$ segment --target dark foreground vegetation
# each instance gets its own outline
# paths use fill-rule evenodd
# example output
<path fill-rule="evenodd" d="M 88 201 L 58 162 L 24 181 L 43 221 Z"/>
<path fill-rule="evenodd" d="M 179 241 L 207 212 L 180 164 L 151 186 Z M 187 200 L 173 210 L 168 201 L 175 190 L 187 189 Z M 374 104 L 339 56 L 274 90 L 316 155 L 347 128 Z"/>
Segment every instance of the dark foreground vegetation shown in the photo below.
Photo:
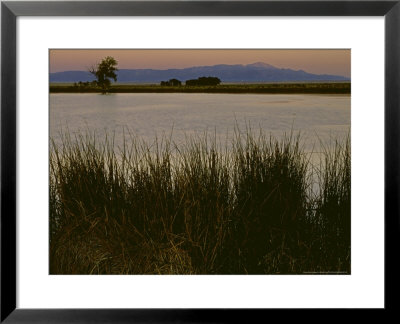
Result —
<path fill-rule="evenodd" d="M 121 84 L 111 84 L 106 92 L 113 93 L 227 93 L 231 94 L 236 93 L 273 94 L 293 94 L 297 93 L 312 94 L 350 94 L 352 85 L 348 82 L 334 82 L 330 83 L 326 83 L 279 83 L 257 84 L 222 84 L 210 86 L 194 85 L 187 85 L 183 86 L 176 83 L 171 83 L 168 87 L 166 84 L 160 85 Z M 87 82 L 72 84 L 58 84 L 56 83 L 50 84 L 50 93 L 101 93 L 104 91 L 93 83 Z"/>
<path fill-rule="evenodd" d="M 223 151 L 208 137 L 187 139 L 186 144 L 177 146 L 165 139 L 151 146 L 140 143 L 133 137 L 127 138 L 123 147 L 117 150 L 110 140 L 103 144 L 97 144 L 94 134 L 72 137 L 65 135 L 61 146 L 51 145 L 50 160 L 50 274 L 275 274 L 350 273 L 350 140 L 336 144 L 322 155 L 320 166 L 311 165 L 308 154 L 304 154 L 298 137 L 291 136 L 278 140 L 261 134 L 254 137 L 250 131 L 246 134 L 237 134 L 231 146 Z M 314 181 L 318 182 L 318 190 L 313 185 Z"/>

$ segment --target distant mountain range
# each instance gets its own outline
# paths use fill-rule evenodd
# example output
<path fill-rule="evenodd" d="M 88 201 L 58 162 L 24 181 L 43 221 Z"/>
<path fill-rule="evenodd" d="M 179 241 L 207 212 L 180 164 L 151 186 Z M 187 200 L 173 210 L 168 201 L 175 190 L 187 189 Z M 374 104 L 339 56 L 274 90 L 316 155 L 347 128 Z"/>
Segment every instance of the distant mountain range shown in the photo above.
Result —
<path fill-rule="evenodd" d="M 278 68 L 262 62 L 245 65 L 227 65 L 223 64 L 210 66 L 202 66 L 177 69 L 168 69 L 164 70 L 154 69 L 120 69 L 117 73 L 117 82 L 148 83 L 157 83 L 174 78 L 184 81 L 204 76 L 210 76 L 217 77 L 223 82 L 274 82 L 297 81 L 343 81 L 350 80 L 350 78 L 338 75 L 318 74 L 314 74 L 308 73 L 302 70 L 296 70 L 284 68 Z M 83 82 L 95 80 L 93 75 L 86 71 L 66 71 L 60 72 L 50 73 L 50 83 L 63 82 Z"/>

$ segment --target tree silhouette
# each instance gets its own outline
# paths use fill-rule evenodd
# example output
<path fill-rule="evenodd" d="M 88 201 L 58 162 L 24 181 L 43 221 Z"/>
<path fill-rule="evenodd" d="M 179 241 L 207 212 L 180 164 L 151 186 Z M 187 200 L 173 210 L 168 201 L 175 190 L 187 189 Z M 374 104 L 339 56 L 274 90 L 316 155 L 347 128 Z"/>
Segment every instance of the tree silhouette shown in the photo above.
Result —
<path fill-rule="evenodd" d="M 89 72 L 95 76 L 97 80 L 96 83 L 102 90 L 102 93 L 106 93 L 108 91 L 111 84 L 111 79 L 117 81 L 116 71 L 118 71 L 117 66 L 118 62 L 111 56 L 107 56 L 98 64 L 89 68 Z"/>
<path fill-rule="evenodd" d="M 186 83 L 185 81 L 186 86 L 216 86 L 220 84 L 221 82 L 221 80 L 219 78 L 215 77 L 200 77 L 197 79 L 186 80 Z"/>
<path fill-rule="evenodd" d="M 170 87 L 174 86 L 175 87 L 183 85 L 181 84 L 183 83 L 179 80 L 174 78 L 167 81 L 161 81 L 160 85 L 163 86 L 172 86 Z"/>

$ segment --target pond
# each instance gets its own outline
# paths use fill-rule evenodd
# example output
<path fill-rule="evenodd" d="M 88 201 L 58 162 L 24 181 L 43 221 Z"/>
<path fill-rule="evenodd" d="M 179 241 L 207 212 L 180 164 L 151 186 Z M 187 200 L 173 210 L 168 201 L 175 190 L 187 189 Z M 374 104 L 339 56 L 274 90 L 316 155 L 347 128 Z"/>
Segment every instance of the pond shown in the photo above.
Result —
<path fill-rule="evenodd" d="M 306 151 L 319 150 L 319 143 L 329 144 L 334 139 L 341 139 L 350 132 L 351 112 L 351 97 L 347 95 L 261 94 L 212 94 L 170 93 L 166 94 L 154 93 L 124 94 L 50 94 L 50 135 L 58 145 L 60 141 L 60 132 L 83 133 L 88 130 L 95 133 L 100 140 L 105 138 L 105 134 L 112 134 L 117 147 L 122 145 L 124 133 L 130 132 L 148 143 L 152 143 L 156 137 L 168 136 L 179 145 L 187 136 L 208 134 L 215 135 L 222 142 L 229 142 L 234 135 L 235 128 L 243 132 L 249 125 L 256 134 L 261 130 L 278 138 L 292 131 L 296 134 L 300 132 Z"/>

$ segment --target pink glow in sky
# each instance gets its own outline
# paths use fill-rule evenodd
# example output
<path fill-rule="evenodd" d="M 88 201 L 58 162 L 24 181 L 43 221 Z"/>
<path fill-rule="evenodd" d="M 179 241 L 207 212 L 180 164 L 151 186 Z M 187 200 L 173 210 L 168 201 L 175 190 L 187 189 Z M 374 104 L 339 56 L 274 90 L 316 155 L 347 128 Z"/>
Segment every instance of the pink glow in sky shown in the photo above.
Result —
<path fill-rule="evenodd" d="M 170 49 L 164 50 L 155 50 L 103 49 L 99 50 L 95 49 L 84 50 L 78 49 L 70 49 L 64 50 L 52 49 L 50 52 L 50 72 L 58 72 L 72 70 L 86 70 L 91 66 L 99 62 L 106 56 L 113 56 L 118 62 L 118 69 L 142 69 L 146 68 L 157 69 L 182 68 L 194 66 L 201 66 L 221 64 L 251 64 L 257 62 L 262 62 L 270 64 L 280 68 L 290 68 L 296 70 L 303 70 L 310 73 L 319 74 L 330 74 L 350 77 L 351 71 L 351 50 L 341 49 L 303 50 L 299 49 L 289 50 L 232 49 L 210 50 L 205 49 L 191 50 Z"/>

